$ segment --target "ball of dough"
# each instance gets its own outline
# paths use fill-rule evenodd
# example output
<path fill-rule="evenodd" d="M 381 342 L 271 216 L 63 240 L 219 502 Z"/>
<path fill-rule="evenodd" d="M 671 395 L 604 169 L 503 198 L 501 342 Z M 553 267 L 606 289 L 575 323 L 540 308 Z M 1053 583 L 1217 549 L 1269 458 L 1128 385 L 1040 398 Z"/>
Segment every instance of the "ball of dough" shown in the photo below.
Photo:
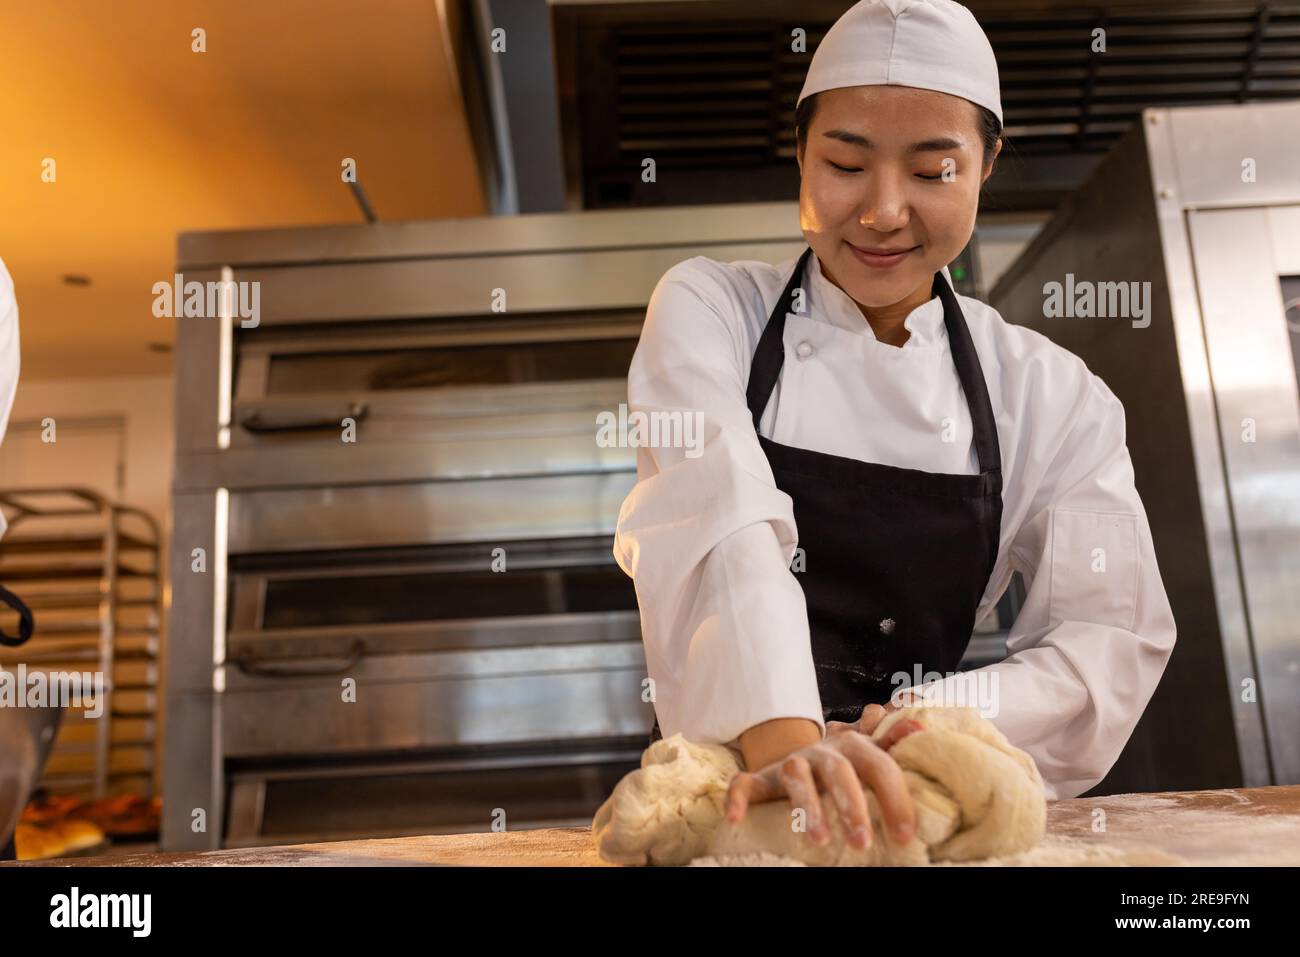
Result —
<path fill-rule="evenodd" d="M 723 804 L 728 783 L 741 767 L 727 747 L 693 743 L 679 734 L 652 743 L 642 756 L 640 769 L 626 774 L 596 814 L 591 827 L 600 857 L 613 863 L 639 865 L 683 865 L 706 852 L 707 845 L 723 813 Z"/>
<path fill-rule="evenodd" d="M 954 835 L 929 847 L 930 860 L 965 861 L 1026 851 L 1041 843 L 1046 823 L 1046 801 L 1042 779 L 1031 757 L 1010 744 L 1002 733 L 974 708 L 922 707 L 893 712 L 883 720 L 871 737 L 878 740 L 898 721 L 913 717 L 924 729 L 906 736 L 890 748 L 890 754 L 903 770 L 914 772 L 921 782 L 918 790 L 911 789 L 912 796 L 941 794 L 956 802 L 962 819 Z"/>
<path fill-rule="evenodd" d="M 917 834 L 905 845 L 894 844 L 883 826 L 875 794 L 866 794 L 875 838 L 864 852 L 850 847 L 832 801 L 822 802 L 833 839 L 817 848 L 802 831 L 796 831 L 791 805 L 784 800 L 752 805 L 739 825 L 725 821 L 722 813 L 727 784 L 741 766 L 725 746 L 695 744 L 678 735 L 653 743 L 643 756 L 641 769 L 626 776 L 598 812 L 592 828 L 600 855 L 615 863 L 683 864 L 700 855 L 722 856 L 773 853 L 821 866 L 915 865 L 936 861 L 963 861 L 1030 850 L 1041 841 L 1045 828 L 1046 804 L 1041 778 L 1030 756 L 1016 748 L 974 709 L 918 705 L 889 713 L 871 736 L 879 741 L 898 720 L 913 719 L 922 727 L 896 743 L 889 752 L 902 770 L 916 810 Z"/>

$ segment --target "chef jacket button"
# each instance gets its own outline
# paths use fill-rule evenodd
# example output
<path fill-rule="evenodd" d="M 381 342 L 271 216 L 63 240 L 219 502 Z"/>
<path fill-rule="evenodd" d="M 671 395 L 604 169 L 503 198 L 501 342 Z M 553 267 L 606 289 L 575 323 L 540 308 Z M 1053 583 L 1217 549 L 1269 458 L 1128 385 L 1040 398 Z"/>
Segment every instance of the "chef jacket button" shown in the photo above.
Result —
<path fill-rule="evenodd" d="M 801 341 L 796 348 L 796 354 L 801 359 L 807 359 L 812 355 L 814 350 L 812 345 L 807 341 Z"/>
<path fill-rule="evenodd" d="M 897 623 L 891 618 L 884 618 L 879 624 L 879 631 L 886 636 L 893 634 Z"/>

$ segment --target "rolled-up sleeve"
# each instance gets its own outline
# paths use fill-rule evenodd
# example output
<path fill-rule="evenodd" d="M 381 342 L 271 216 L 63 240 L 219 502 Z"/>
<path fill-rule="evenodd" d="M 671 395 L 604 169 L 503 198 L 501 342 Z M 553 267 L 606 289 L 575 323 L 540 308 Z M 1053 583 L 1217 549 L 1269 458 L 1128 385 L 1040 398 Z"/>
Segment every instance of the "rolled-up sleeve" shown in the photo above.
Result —
<path fill-rule="evenodd" d="M 1017 746 L 1035 758 L 1049 799 L 1076 797 L 1100 781 L 1113 766 L 1151 698 L 1176 642 L 1175 622 L 1160 575 L 1146 513 L 1137 492 L 1126 442 L 1124 407 L 1100 379 L 1089 373 L 1082 397 L 1071 412 L 1072 426 L 1062 435 L 1011 547 L 1010 564 L 1023 575 L 1027 598 L 1009 633 L 1005 661 L 921 686 L 931 700 L 981 702 L 992 722 Z"/>
<path fill-rule="evenodd" d="M 803 717 L 824 726 L 809 641 L 809 629 L 803 592 L 790 567 L 798 540 L 790 496 L 778 489 L 756 436 L 745 396 L 750 347 L 736 315 L 738 301 L 704 269 L 690 259 L 665 273 L 651 297 L 641 338 L 629 371 L 628 414 L 694 423 L 680 433 L 694 440 L 638 446 L 638 481 L 620 509 L 614 547 L 615 560 L 634 581 L 639 605 L 644 645 L 661 731 L 704 742 L 732 744 L 748 727 L 779 717 Z"/>

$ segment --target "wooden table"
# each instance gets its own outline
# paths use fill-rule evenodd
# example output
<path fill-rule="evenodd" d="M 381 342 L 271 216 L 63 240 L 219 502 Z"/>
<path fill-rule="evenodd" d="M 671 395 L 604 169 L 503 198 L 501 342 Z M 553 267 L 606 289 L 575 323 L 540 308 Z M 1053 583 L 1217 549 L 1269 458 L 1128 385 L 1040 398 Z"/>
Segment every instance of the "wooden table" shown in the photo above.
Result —
<path fill-rule="evenodd" d="M 1061 863 L 1126 864 L 1179 863 L 1162 857 L 1171 853 L 1191 865 L 1300 865 L 1300 785 L 1259 788 L 1121 795 L 1054 802 L 1048 805 L 1048 836 L 1043 849 L 1067 847 L 1089 859 Z M 5 866 L 337 866 L 608 866 L 595 853 L 588 827 L 440 835 L 277 846 L 194 853 L 168 853 L 65 859 Z M 1019 861 L 1008 858 L 1008 863 L 1058 863 L 1051 857 Z"/>

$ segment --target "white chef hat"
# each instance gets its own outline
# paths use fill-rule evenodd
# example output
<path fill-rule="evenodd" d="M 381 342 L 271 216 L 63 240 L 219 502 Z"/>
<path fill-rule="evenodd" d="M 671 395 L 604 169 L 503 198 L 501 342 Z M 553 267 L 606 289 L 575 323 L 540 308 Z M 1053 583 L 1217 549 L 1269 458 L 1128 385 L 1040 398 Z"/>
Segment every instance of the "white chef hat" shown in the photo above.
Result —
<path fill-rule="evenodd" d="M 836 21 L 816 49 L 797 103 L 813 94 L 836 88 L 864 85 L 896 85 L 933 90 L 959 96 L 990 110 L 1002 121 L 998 68 L 989 40 L 969 10 L 953 0 L 860 0 Z"/>

